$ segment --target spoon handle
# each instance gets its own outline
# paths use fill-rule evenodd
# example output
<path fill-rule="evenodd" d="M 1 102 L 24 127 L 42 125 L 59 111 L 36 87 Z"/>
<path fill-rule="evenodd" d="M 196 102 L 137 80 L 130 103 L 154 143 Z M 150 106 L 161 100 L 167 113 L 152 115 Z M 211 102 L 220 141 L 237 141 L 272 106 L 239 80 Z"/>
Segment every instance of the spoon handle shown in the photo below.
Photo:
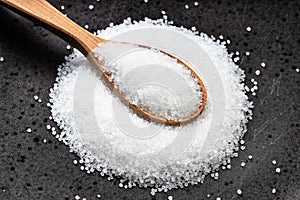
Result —
<path fill-rule="evenodd" d="M 104 40 L 92 34 L 84 29 L 68 18 L 60 12 L 45 0 L 0 0 L 6 6 L 10 9 L 32 21 L 36 22 L 45 28 L 59 36 L 79 50 L 86 56 L 95 48 L 96 48 L 98 43 L 103 42 Z"/>

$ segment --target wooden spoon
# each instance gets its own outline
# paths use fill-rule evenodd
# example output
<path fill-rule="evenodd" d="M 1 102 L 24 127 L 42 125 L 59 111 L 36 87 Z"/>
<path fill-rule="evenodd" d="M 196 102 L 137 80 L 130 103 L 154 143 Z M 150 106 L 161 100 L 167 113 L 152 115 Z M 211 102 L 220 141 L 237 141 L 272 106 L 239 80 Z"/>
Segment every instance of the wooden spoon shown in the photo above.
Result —
<path fill-rule="evenodd" d="M 192 75 L 197 81 L 201 89 L 202 95 L 202 102 L 197 111 L 188 117 L 176 120 L 169 120 L 165 118 L 156 116 L 153 114 L 140 108 L 135 105 L 130 103 L 119 91 L 114 88 L 114 83 L 110 80 L 110 76 L 106 73 L 96 57 L 94 56 L 93 51 L 101 42 L 108 42 L 106 40 L 90 33 L 65 16 L 45 0 L 0 0 L 6 6 L 10 9 L 31 20 L 32 21 L 36 22 L 45 28 L 56 34 L 72 45 L 84 54 L 92 64 L 96 65 L 100 70 L 102 79 L 106 84 L 120 99 L 124 104 L 129 106 L 134 112 L 146 119 L 160 123 L 163 123 L 167 125 L 178 125 L 189 122 L 193 120 L 200 115 L 204 108 L 206 103 L 207 95 L 206 90 L 203 83 L 197 74 L 186 64 L 171 54 L 161 51 L 163 53 L 175 59 L 190 71 Z M 150 47 L 142 45 L 138 46 L 145 48 L 150 48 Z"/>

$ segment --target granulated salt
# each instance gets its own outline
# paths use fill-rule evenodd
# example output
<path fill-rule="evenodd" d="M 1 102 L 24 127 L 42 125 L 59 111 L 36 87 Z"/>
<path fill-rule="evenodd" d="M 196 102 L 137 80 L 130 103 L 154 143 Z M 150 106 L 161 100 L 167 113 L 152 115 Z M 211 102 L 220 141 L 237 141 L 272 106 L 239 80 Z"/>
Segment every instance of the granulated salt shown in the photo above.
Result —
<path fill-rule="evenodd" d="M 78 200 L 80 199 L 80 196 L 79 195 L 75 195 L 75 199 Z"/>
<path fill-rule="evenodd" d="M 93 52 L 104 68 L 105 72 L 109 74 L 114 85 L 127 100 L 138 107 L 160 117 L 170 120 L 178 120 L 189 117 L 195 113 L 201 105 L 202 101 L 202 96 L 201 89 L 197 82 L 188 69 L 182 65 L 175 59 L 155 49 L 143 48 L 133 44 L 125 44 L 113 42 L 107 42 L 105 43 L 101 43 Z M 143 85 L 147 82 L 156 83 L 143 86 Z"/>
<path fill-rule="evenodd" d="M 236 157 L 239 149 L 239 141 L 247 130 L 246 124 L 251 118 L 253 105 L 248 99 L 243 82 L 245 78 L 244 72 L 233 61 L 224 44 L 211 38 L 203 33 L 198 35 L 194 32 L 186 29 L 173 26 L 163 20 L 155 20 L 145 19 L 145 21 L 133 22 L 126 20 L 121 25 L 110 27 L 97 33 L 103 38 L 142 44 L 165 50 L 188 62 L 204 81 L 208 94 L 207 105 L 201 115 L 194 122 L 178 127 L 171 127 L 146 121 L 133 113 L 116 98 L 100 80 L 97 72 L 83 55 L 76 50 L 66 58 L 66 63 L 59 67 L 56 82 L 50 93 L 50 100 L 52 117 L 59 127 L 61 131 L 51 130 L 53 135 L 70 147 L 70 152 L 76 153 L 80 158 L 79 163 L 83 165 L 79 168 L 90 173 L 96 171 L 110 180 L 117 176 L 123 188 L 130 188 L 138 186 L 144 188 L 151 187 L 151 194 L 202 183 L 206 175 L 213 173 L 214 177 L 218 177 L 215 172 L 222 166 L 226 166 L 227 170 L 231 168 L 230 161 L 232 157 Z M 142 71 L 148 69 L 141 67 Z M 141 88 L 149 86 L 145 84 Z"/>
<path fill-rule="evenodd" d="M 241 165 L 241 167 L 245 167 L 246 163 L 244 162 L 242 162 Z"/>
<path fill-rule="evenodd" d="M 256 70 L 255 73 L 258 77 L 260 74 L 260 70 Z"/>
<path fill-rule="evenodd" d="M 94 8 L 94 5 L 90 5 L 87 7 L 91 10 L 95 9 Z"/>
<path fill-rule="evenodd" d="M 237 192 L 238 195 L 242 195 L 242 190 L 240 189 L 238 189 Z"/>

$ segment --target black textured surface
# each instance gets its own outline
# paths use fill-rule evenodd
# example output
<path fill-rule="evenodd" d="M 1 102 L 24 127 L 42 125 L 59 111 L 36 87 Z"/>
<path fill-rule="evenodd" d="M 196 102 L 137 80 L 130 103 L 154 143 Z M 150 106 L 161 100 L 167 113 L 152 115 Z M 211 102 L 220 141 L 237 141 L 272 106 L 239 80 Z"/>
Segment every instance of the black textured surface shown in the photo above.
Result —
<path fill-rule="evenodd" d="M 97 199 L 96 194 L 101 194 L 101 199 L 165 199 L 171 194 L 175 200 L 184 199 L 214 199 L 219 195 L 222 199 L 295 200 L 300 199 L 300 151 L 299 104 L 300 80 L 295 68 L 300 68 L 300 4 L 299 0 L 273 1 L 245 1 L 239 0 L 199 1 L 199 6 L 194 6 L 192 1 L 167 1 L 150 0 L 147 4 L 140 0 L 115 1 L 73 0 L 49 1 L 58 8 L 64 4 L 67 15 L 81 25 L 89 24 L 91 31 L 104 28 L 111 22 L 115 24 L 121 23 L 124 18 L 130 17 L 137 20 L 146 17 L 155 19 L 161 17 L 161 10 L 167 11 L 168 17 L 178 25 L 182 25 L 188 28 L 194 26 L 210 35 L 223 35 L 232 41 L 228 49 L 233 52 L 238 51 L 242 53 L 240 65 L 246 71 L 248 84 L 253 77 L 259 81 L 259 90 L 256 97 L 250 97 L 254 102 L 254 120 L 248 124 L 249 130 L 245 137 L 246 150 L 240 153 L 239 157 L 233 160 L 231 170 L 221 172 L 217 182 L 208 177 L 203 184 L 161 194 L 151 197 L 148 189 L 137 188 L 128 190 L 118 188 L 118 180 L 110 181 L 96 174 L 88 175 L 72 162 L 77 156 L 69 152 L 68 147 L 57 141 L 45 128 L 46 123 L 54 124 L 47 119 L 50 113 L 46 105 L 49 90 L 54 82 L 58 65 L 63 62 L 64 56 L 70 53 L 66 48 L 66 43 L 50 33 L 20 17 L 0 7 L 0 55 L 6 59 L 0 63 L 0 170 L 0 199 L 24 200 L 35 199 L 73 199 L 77 194 L 88 199 Z M 261 69 L 260 62 L 266 62 L 267 66 L 258 78 L 254 73 L 256 69 Z M 240 163 L 246 160 L 249 154 L 253 155 L 253 161 L 247 161 L 245 168 L 240 168 Z M 275 172 L 275 166 L 271 163 L 274 158 L 277 162 L 281 169 L 280 175 Z M 34 101 L 33 95 L 37 95 L 44 101 L 40 104 Z M 238 196 L 236 192 L 238 188 L 242 189 L 244 195 Z M 96 7 L 91 12 L 88 8 L 89 3 Z M 32 133 L 26 133 L 27 126 L 33 129 Z M 243 55 L 247 51 L 252 52 L 249 57 Z M 253 27 L 251 32 L 246 31 L 247 26 Z M 272 194 L 271 189 L 276 188 L 278 193 Z M 184 7 L 185 3 L 191 7 L 187 11 Z M 205 197 L 208 193 L 212 194 L 211 198 Z M 47 143 L 43 143 L 43 139 L 47 139 Z"/>

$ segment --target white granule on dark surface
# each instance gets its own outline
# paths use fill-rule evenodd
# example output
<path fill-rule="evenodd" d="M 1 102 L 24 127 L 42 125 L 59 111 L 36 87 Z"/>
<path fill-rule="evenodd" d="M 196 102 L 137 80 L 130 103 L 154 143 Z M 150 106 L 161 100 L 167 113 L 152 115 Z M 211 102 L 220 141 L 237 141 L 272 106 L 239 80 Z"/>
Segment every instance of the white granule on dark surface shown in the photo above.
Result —
<path fill-rule="evenodd" d="M 247 130 L 246 124 L 252 117 L 252 104 L 248 99 L 243 82 L 245 78 L 244 72 L 233 62 L 231 56 L 227 51 L 225 44 L 214 40 L 202 33 L 198 36 L 195 32 L 182 28 L 175 27 L 161 20 L 147 20 L 133 23 L 129 20 L 125 20 L 123 24 L 114 26 L 98 32 L 100 36 L 106 39 L 125 41 L 142 44 L 171 52 L 179 58 L 189 62 L 202 79 L 207 89 L 208 97 L 206 106 L 203 113 L 193 122 L 179 127 L 172 127 L 148 122 L 138 117 L 119 101 L 101 81 L 96 72 L 85 57 L 76 50 L 70 56 L 66 57 L 66 63 L 59 67 L 56 82 L 50 93 L 50 100 L 52 117 L 61 130 L 53 134 L 61 141 L 70 147 L 70 151 L 77 153 L 80 158 L 79 163 L 84 165 L 82 169 L 89 173 L 98 171 L 102 176 L 106 175 L 111 179 L 117 176 L 120 180 L 120 187 L 131 188 L 136 186 L 143 187 L 152 187 L 151 194 L 201 183 L 206 175 L 217 170 L 221 166 L 226 166 L 227 170 L 231 168 L 230 159 L 236 156 L 239 149 L 239 141 Z M 218 177 L 218 173 L 213 176 Z"/>

